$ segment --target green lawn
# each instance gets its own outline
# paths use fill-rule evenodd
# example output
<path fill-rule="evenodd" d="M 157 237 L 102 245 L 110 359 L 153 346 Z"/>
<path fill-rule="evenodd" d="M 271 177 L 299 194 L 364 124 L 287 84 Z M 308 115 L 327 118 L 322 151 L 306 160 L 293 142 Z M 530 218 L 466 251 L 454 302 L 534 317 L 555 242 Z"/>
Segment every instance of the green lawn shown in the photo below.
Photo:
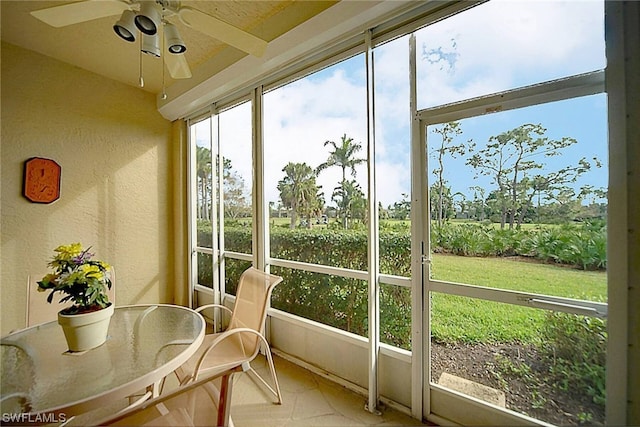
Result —
<path fill-rule="evenodd" d="M 524 262 L 498 258 L 477 258 L 435 254 L 432 265 L 432 277 L 436 279 L 483 286 L 597 301 L 606 301 L 607 289 L 605 272 L 588 272 L 550 265 Z M 449 295 L 433 293 L 432 298 L 432 336 L 440 341 L 491 342 L 533 342 L 539 335 L 549 311 Z"/>
<path fill-rule="evenodd" d="M 432 264 L 432 278 L 442 280 L 496 288 L 516 290 L 526 292 L 580 299 L 595 301 L 606 301 L 606 271 L 585 271 L 563 266 L 533 262 L 527 262 L 506 258 L 492 258 L 467 257 L 439 254 L 434 254 Z"/>

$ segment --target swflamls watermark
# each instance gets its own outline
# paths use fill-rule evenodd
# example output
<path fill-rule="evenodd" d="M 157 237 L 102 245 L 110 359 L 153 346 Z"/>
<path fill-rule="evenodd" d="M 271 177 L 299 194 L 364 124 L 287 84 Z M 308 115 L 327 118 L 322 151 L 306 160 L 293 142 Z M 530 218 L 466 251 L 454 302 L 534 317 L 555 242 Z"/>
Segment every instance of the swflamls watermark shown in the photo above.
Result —
<path fill-rule="evenodd" d="M 3 425 L 11 425 L 15 424 L 19 425 L 32 424 L 44 424 L 53 423 L 57 424 L 67 422 L 67 415 L 63 413 L 2 413 L 2 417 L 1 420 Z"/>

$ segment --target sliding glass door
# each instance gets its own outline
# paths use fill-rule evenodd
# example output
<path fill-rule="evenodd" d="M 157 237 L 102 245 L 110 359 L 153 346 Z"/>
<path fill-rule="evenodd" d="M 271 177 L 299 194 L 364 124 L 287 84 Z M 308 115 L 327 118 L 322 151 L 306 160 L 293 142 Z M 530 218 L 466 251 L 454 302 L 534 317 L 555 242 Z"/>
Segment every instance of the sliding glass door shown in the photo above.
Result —
<path fill-rule="evenodd" d="M 427 247 L 424 290 L 429 336 L 424 349 L 424 416 L 439 416 L 464 425 L 485 421 L 491 424 L 549 423 L 559 425 L 604 422 L 607 296 L 606 255 L 607 173 L 607 100 L 604 88 L 603 3 L 488 3 L 475 7 L 416 32 L 416 74 L 420 148 L 427 161 L 421 171 L 425 183 L 417 192 L 429 216 L 420 232 Z"/>

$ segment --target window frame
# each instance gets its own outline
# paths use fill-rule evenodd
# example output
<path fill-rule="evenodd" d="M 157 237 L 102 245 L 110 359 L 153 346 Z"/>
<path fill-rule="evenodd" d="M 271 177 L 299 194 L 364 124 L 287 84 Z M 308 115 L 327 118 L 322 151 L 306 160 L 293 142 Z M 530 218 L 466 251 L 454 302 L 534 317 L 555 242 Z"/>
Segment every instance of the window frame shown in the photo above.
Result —
<path fill-rule="evenodd" d="M 431 321 L 430 297 L 433 292 L 535 308 L 607 319 L 609 304 L 590 301 L 521 292 L 507 289 L 499 289 L 432 279 L 430 274 L 432 253 L 430 240 L 431 222 L 423 218 L 430 218 L 428 163 L 427 134 L 428 126 L 499 112 L 597 94 L 605 93 L 605 70 L 598 70 L 490 94 L 448 104 L 411 111 L 415 118 L 412 136 L 412 165 L 417 172 L 412 181 L 412 201 L 416 201 L 416 217 L 412 217 L 412 236 L 421 236 L 421 241 L 416 243 L 416 247 L 427 248 L 413 261 L 422 265 L 415 270 L 420 270 L 423 279 L 422 300 L 413 302 L 422 310 L 423 316 L 421 324 L 424 350 L 422 356 L 421 367 L 422 379 L 420 384 L 413 380 L 413 394 L 423 393 L 421 416 L 437 422 L 445 422 L 433 411 L 447 411 L 451 414 L 458 413 L 462 414 L 472 411 L 474 419 L 466 418 L 462 415 L 453 421 L 464 425 L 474 422 L 483 413 L 491 419 L 508 424 L 524 422 L 545 425 L 544 421 L 531 418 L 525 415 L 480 404 L 467 397 L 461 397 L 432 381 L 430 353 Z M 410 68 L 412 105 L 417 105 L 416 37 L 412 35 L 410 42 L 413 60 Z M 608 397 L 606 405 L 611 404 Z"/>

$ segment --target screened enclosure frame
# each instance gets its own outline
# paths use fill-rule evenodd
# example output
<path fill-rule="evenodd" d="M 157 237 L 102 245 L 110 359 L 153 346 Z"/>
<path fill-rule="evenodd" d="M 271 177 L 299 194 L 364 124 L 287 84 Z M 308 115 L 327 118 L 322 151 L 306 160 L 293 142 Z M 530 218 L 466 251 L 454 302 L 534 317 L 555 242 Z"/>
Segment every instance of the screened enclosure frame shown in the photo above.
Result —
<path fill-rule="evenodd" d="M 429 351 L 430 321 L 429 296 L 431 291 L 522 306 L 608 319 L 609 328 L 616 330 L 609 337 L 607 356 L 607 423 L 620 423 L 620 405 L 627 401 L 626 380 L 614 364 L 626 363 L 624 336 L 626 332 L 626 292 L 616 288 L 620 280 L 609 278 L 609 301 L 603 303 L 475 286 L 430 279 L 429 211 L 426 140 L 426 126 L 485 114 L 601 93 L 605 93 L 605 80 L 609 91 L 623 91 L 623 83 L 608 79 L 609 73 L 624 74 L 624 66 L 619 62 L 608 65 L 607 71 L 601 70 L 544 82 L 442 106 L 417 110 L 415 66 L 415 37 L 409 46 L 411 110 L 411 188 L 411 234 L 420 237 L 411 239 L 411 278 L 379 273 L 379 259 L 376 191 L 374 112 L 373 78 L 375 71 L 372 64 L 375 47 L 385 42 L 411 33 L 417 29 L 472 7 L 469 2 L 429 2 L 429 4 L 389 19 L 386 23 L 309 57 L 308 61 L 277 72 L 260 82 L 229 94 L 206 110 L 194 114 L 188 121 L 189 126 L 204 119 L 214 120 L 218 112 L 249 99 L 252 106 L 253 192 L 253 220 L 252 255 L 224 250 L 224 209 L 215 208 L 222 239 L 217 237 L 214 225 L 213 248 L 198 247 L 194 221 L 190 224 L 189 246 L 192 250 L 189 274 L 191 281 L 190 298 L 194 291 L 211 292 L 214 298 L 224 299 L 224 262 L 226 258 L 252 262 L 257 268 L 267 271 L 272 266 L 361 280 L 368 282 L 370 327 L 369 340 L 369 384 L 367 409 L 376 413 L 380 400 L 377 375 L 380 349 L 379 332 L 379 296 L 381 284 L 410 288 L 412 296 L 412 353 L 411 414 L 417 418 L 425 418 L 437 422 L 447 420 L 431 411 L 431 397 L 434 392 L 456 403 L 466 399 L 451 396 L 439 386 L 430 384 L 430 366 Z M 264 179 L 265 157 L 263 129 L 263 94 L 346 58 L 364 52 L 367 74 L 368 139 L 367 144 L 369 220 L 368 258 L 370 267 L 365 271 L 274 258 L 270 256 L 268 208 L 265 198 Z M 197 285 L 196 265 L 198 252 L 211 255 L 217 268 L 213 290 Z M 618 6 L 605 2 L 609 27 L 629 28 Z M 195 143 L 190 141 L 189 169 L 190 179 L 189 204 L 191 211 L 195 211 L 195 184 L 193 180 Z M 514 422 L 545 424 L 520 415 L 489 408 L 490 414 Z M 628 221 L 616 210 L 609 214 L 609 221 L 620 220 L 612 228 L 624 229 Z M 615 169 L 621 162 L 620 154 L 610 158 L 610 175 L 620 177 Z M 617 153 L 624 141 L 612 138 L 610 151 Z M 626 255 L 625 250 L 609 245 L 610 255 Z M 607 53 L 620 48 L 608 46 L 612 37 L 607 33 Z M 218 176 L 219 194 L 223 196 L 222 179 Z M 609 203 L 627 203 L 615 196 Z M 212 146 L 215 132 L 212 124 Z M 212 163 L 216 159 L 212 149 Z M 627 266 L 621 260 L 618 266 Z M 616 314 L 609 318 L 609 311 Z"/>

